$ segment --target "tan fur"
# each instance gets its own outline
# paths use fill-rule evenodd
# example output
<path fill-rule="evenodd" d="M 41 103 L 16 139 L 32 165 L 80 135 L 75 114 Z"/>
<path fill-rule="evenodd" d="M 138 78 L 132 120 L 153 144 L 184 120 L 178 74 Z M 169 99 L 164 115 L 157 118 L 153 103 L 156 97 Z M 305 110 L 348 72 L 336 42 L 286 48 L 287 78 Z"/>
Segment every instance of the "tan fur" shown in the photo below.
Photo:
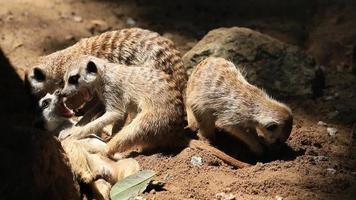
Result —
<path fill-rule="evenodd" d="M 248 83 L 238 69 L 230 62 L 222 58 L 216 58 L 210 57 L 199 63 L 193 71 L 187 83 L 186 98 L 186 106 L 188 125 L 193 130 L 199 129 L 200 134 L 212 140 L 215 136 L 215 128 L 221 128 L 235 136 L 247 144 L 254 153 L 258 154 L 262 154 L 263 150 L 258 137 L 259 136 L 265 139 L 261 141 L 269 145 L 273 144 L 279 141 L 284 142 L 288 137 L 291 131 L 292 125 L 292 114 L 290 109 L 285 105 L 271 98 L 262 90 Z M 268 131 L 266 127 L 272 127 L 271 124 L 276 124 L 274 132 Z"/>
<path fill-rule="evenodd" d="M 100 199 L 109 200 L 109 193 L 112 185 L 122 179 L 139 171 L 139 165 L 137 161 L 133 159 L 125 159 L 115 162 L 101 155 L 106 151 L 108 145 L 99 139 L 94 137 L 95 138 L 86 138 L 79 140 L 68 138 L 61 141 L 62 146 L 67 156 L 73 172 L 77 179 L 91 186 L 96 199 Z M 47 130 L 55 135 L 61 136 L 63 130 L 74 126 L 73 121 L 67 118 L 62 117 L 58 109 L 62 101 L 58 91 L 53 94 L 48 94 L 39 101 L 39 106 L 42 110 L 42 118 L 47 126 L 44 126 Z M 43 102 L 47 102 L 47 106 L 44 106 Z"/>
<path fill-rule="evenodd" d="M 104 103 L 106 112 L 102 116 L 91 122 L 81 127 L 74 127 L 68 130 L 73 137 L 82 138 L 101 129 L 107 125 L 119 121 L 123 121 L 128 116 L 135 116 L 130 123 L 122 128 L 108 143 L 108 152 L 110 155 L 127 150 L 135 146 L 139 146 L 145 149 L 150 149 L 160 147 L 166 148 L 181 145 L 177 140 L 182 137 L 184 112 L 181 92 L 177 90 L 176 83 L 171 80 L 169 76 L 161 71 L 146 67 L 122 67 L 104 60 L 90 56 L 83 56 L 75 61 L 71 64 L 68 71 L 65 76 L 65 86 L 62 91 L 62 95 L 71 96 L 86 91 L 92 94 L 97 94 L 101 101 Z M 95 67 L 97 71 L 95 73 L 89 72 L 89 66 Z M 69 81 L 75 77 L 78 81 L 74 84 Z"/>
<path fill-rule="evenodd" d="M 176 84 L 179 91 L 181 91 L 185 88 L 187 77 L 181 58 L 180 54 L 175 48 L 173 42 L 161 36 L 157 33 L 138 28 L 130 28 L 116 31 L 106 32 L 100 35 L 81 40 L 72 46 L 65 49 L 40 58 L 38 62 L 28 71 L 27 78 L 32 87 L 33 92 L 42 95 L 48 93 L 52 93 L 54 90 L 63 86 L 63 77 L 68 67 L 68 63 L 82 55 L 90 55 L 108 60 L 108 61 L 121 64 L 126 66 L 133 65 L 161 70 L 169 75 L 169 79 L 173 80 Z M 34 81 L 34 69 L 39 69 L 46 77 L 42 84 Z"/>

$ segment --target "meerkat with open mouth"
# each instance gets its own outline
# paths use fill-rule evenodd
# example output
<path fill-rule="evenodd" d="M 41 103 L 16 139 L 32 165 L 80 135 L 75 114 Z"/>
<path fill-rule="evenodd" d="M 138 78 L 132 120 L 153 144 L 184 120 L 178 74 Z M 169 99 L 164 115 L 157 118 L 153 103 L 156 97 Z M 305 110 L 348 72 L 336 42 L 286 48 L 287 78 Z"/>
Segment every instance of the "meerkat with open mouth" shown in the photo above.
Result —
<path fill-rule="evenodd" d="M 87 138 L 79 140 L 69 138 L 61 141 L 62 146 L 65 151 L 74 174 L 79 180 L 91 186 L 95 196 L 99 199 L 103 199 L 108 200 L 111 186 L 120 180 L 139 171 L 140 167 L 137 161 L 133 159 L 124 159 L 115 162 L 101 155 L 105 152 L 107 147 L 106 143 L 94 136 L 94 138 Z M 65 106 L 59 90 L 58 90 L 53 94 L 46 94 L 39 102 L 39 106 L 42 112 L 41 121 L 44 129 L 52 133 L 56 136 L 61 137 L 62 130 L 68 129 L 74 126 L 75 122 L 69 118 L 74 114 L 70 109 Z M 63 139 L 66 136 L 62 136 Z"/>
<path fill-rule="evenodd" d="M 183 138 L 182 134 L 184 129 L 184 112 L 182 94 L 177 87 L 176 83 L 170 80 L 170 76 L 160 70 L 144 67 L 127 67 L 115 66 L 116 64 L 91 56 L 82 56 L 71 63 L 65 76 L 65 85 L 60 94 L 68 98 L 79 93 L 89 100 L 96 93 L 105 106 L 105 113 L 101 116 L 93 121 L 83 126 L 76 126 L 68 130 L 73 137 L 79 138 L 83 138 L 87 136 L 91 133 L 96 132 L 109 124 L 119 121 L 125 121 L 126 116 L 130 114 L 134 116 L 131 122 L 120 130 L 108 143 L 108 154 L 112 155 L 116 152 L 121 152 L 136 146 L 146 149 L 169 148 L 173 148 L 180 145 L 177 139 Z"/>
<path fill-rule="evenodd" d="M 263 148 L 261 144 L 272 145 L 278 142 L 285 142 L 288 138 L 292 129 L 293 118 L 292 113 L 289 107 L 271 98 L 262 90 L 248 83 L 234 64 L 222 58 L 209 57 L 198 64 L 193 71 L 187 83 L 186 96 L 186 108 L 189 127 L 194 130 L 199 129 L 200 134 L 207 138 L 214 139 L 216 133 L 214 129 L 219 128 L 231 134 L 248 145 L 251 150 L 258 155 L 263 154 Z"/>
<path fill-rule="evenodd" d="M 25 79 L 31 90 L 36 96 L 41 97 L 47 93 L 52 93 L 57 89 L 62 88 L 64 84 L 63 79 L 70 62 L 83 55 L 90 55 L 104 59 L 114 63 L 118 63 L 120 67 L 137 66 L 160 70 L 167 74 L 169 80 L 175 82 L 177 89 L 182 92 L 185 88 L 187 80 L 187 76 L 179 51 L 177 51 L 172 41 L 161 36 L 158 33 L 138 28 L 129 28 L 116 31 L 109 31 L 93 37 L 82 39 L 72 46 L 67 48 L 42 57 L 27 71 Z M 73 109 L 80 115 L 85 114 L 79 123 L 82 125 L 87 123 L 102 113 L 102 104 L 98 103 L 95 97 L 88 106 L 80 110 L 85 100 L 88 101 L 85 97 L 78 95 L 67 99 L 66 102 L 69 108 Z"/>

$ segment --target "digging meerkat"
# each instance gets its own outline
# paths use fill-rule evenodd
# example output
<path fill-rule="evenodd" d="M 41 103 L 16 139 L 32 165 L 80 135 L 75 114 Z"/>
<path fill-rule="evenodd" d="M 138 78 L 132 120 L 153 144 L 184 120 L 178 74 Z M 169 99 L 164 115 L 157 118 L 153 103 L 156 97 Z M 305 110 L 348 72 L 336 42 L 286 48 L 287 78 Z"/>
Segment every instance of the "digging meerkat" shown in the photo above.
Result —
<path fill-rule="evenodd" d="M 85 99 L 89 99 L 96 93 L 105 106 L 105 113 L 101 116 L 93 121 L 83 126 L 77 126 L 66 130 L 67 134 L 80 139 L 98 131 L 107 125 L 121 121 L 126 121 L 127 115 L 134 116 L 131 122 L 120 130 L 108 143 L 108 155 L 112 155 L 116 152 L 121 152 L 136 146 L 146 149 L 166 148 L 174 148 L 185 144 L 180 144 L 178 140 L 183 137 L 184 123 L 184 109 L 182 99 L 182 94 L 179 90 L 175 82 L 170 79 L 169 75 L 160 70 L 144 67 L 125 67 L 91 56 L 82 56 L 71 63 L 65 76 L 65 84 L 61 94 L 67 98 L 80 93 Z"/>
<path fill-rule="evenodd" d="M 106 152 L 106 143 L 105 143 L 96 137 L 94 138 L 87 138 L 79 140 L 69 138 L 61 141 L 62 146 L 69 160 L 74 175 L 81 181 L 90 185 L 96 198 L 101 199 L 108 200 L 110 191 L 113 184 L 122 179 L 139 171 L 140 169 L 138 162 L 133 159 L 124 159 L 115 162 L 101 155 L 101 152 Z M 58 89 L 54 94 L 46 94 L 39 102 L 39 106 L 42 112 L 42 116 L 43 128 L 57 136 L 61 134 L 61 131 L 73 127 L 74 123 L 70 118 L 74 113 L 64 105 L 61 97 L 59 95 L 60 93 Z"/>
<path fill-rule="evenodd" d="M 212 139 L 216 136 L 215 128 L 220 128 L 233 135 L 246 144 L 255 154 L 260 155 L 263 153 L 263 143 L 269 146 L 277 142 L 285 142 L 288 138 L 291 132 L 293 120 L 292 112 L 288 106 L 271 98 L 262 90 L 248 83 L 240 72 L 233 63 L 221 58 L 209 57 L 199 63 L 193 71 L 187 83 L 186 96 L 186 109 L 187 113 L 188 127 L 194 130 L 199 129 L 199 133 L 206 138 Z"/>

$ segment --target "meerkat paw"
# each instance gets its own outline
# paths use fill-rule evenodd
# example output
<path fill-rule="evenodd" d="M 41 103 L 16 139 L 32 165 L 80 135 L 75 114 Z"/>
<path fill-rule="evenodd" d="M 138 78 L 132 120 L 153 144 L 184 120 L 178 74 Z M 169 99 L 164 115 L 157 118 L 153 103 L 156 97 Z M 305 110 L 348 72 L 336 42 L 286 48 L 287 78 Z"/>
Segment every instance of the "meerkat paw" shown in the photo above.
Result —
<path fill-rule="evenodd" d="M 249 145 L 249 149 L 257 156 L 262 156 L 264 154 L 264 150 L 262 145 L 258 143 L 251 145 Z"/>
<path fill-rule="evenodd" d="M 92 183 L 92 188 L 94 192 L 94 196 L 99 200 L 110 200 L 110 191 L 112 187 L 111 184 L 103 179 L 99 179 Z"/>
<path fill-rule="evenodd" d="M 81 127 L 71 127 L 73 128 L 66 129 L 61 131 L 58 137 L 59 140 L 62 141 L 66 139 L 67 138 L 74 138 L 79 135 L 81 134 Z"/>

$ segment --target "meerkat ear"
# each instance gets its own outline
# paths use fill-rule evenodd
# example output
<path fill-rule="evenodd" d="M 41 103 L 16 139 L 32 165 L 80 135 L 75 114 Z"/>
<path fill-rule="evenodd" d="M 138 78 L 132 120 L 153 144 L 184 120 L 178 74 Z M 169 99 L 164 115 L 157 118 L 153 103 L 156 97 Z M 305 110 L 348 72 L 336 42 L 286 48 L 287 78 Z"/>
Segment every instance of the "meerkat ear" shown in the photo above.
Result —
<path fill-rule="evenodd" d="M 87 73 L 92 73 L 96 74 L 98 70 L 96 65 L 93 61 L 89 61 L 86 68 Z"/>
<path fill-rule="evenodd" d="M 33 75 L 34 79 L 40 82 L 45 81 L 46 77 L 44 73 L 41 69 L 36 67 L 36 68 L 33 69 Z"/>

